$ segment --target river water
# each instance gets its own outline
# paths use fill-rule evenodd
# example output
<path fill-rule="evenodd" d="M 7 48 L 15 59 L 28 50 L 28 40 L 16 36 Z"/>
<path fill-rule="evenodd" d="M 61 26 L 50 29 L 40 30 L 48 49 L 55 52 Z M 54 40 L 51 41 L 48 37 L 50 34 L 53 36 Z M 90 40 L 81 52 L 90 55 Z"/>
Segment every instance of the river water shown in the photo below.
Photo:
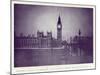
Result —
<path fill-rule="evenodd" d="M 92 56 L 87 56 L 83 54 L 84 55 L 79 56 L 77 52 L 76 54 L 74 50 L 74 52 L 71 52 L 71 50 L 63 49 L 15 49 L 14 52 L 14 66 L 16 67 L 20 67 L 35 66 L 39 66 L 50 65 L 54 65 L 69 64 L 73 64 L 88 63 L 92 63 L 93 61 Z"/>

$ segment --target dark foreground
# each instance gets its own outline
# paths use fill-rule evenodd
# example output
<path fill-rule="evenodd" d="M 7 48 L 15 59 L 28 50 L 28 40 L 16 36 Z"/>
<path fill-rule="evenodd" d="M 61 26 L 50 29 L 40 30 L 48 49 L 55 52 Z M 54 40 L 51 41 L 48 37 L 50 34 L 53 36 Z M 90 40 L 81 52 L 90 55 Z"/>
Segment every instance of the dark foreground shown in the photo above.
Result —
<path fill-rule="evenodd" d="M 38 49 L 34 50 L 36 49 L 15 49 L 14 60 L 14 66 L 16 67 L 20 67 L 35 66 L 39 66 L 50 65 L 54 65 L 69 64 L 75 64 L 88 63 L 92 63 L 93 61 L 93 57 L 90 55 L 85 55 L 85 52 L 83 51 L 82 50 L 81 55 L 77 53 L 79 53 L 78 51 L 76 52 L 71 52 L 70 50 L 62 49 L 63 50 L 59 49 L 41 49 L 43 50 Z"/>

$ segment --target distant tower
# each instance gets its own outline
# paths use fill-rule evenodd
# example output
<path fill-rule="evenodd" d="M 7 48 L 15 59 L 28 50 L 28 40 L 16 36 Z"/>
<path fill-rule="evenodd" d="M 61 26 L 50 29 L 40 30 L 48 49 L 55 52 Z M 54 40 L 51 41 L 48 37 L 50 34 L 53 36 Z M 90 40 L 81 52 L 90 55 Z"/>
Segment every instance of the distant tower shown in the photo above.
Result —
<path fill-rule="evenodd" d="M 79 28 L 79 33 L 78 31 L 79 36 L 81 36 L 81 32 Z"/>
<path fill-rule="evenodd" d="M 79 41 L 78 40 L 79 47 L 78 55 L 81 56 L 81 31 L 80 28 L 78 33 L 79 37 L 79 40 L 78 38 Z"/>
<path fill-rule="evenodd" d="M 62 40 L 62 25 L 60 16 L 58 17 L 57 28 L 57 40 L 61 42 Z"/>

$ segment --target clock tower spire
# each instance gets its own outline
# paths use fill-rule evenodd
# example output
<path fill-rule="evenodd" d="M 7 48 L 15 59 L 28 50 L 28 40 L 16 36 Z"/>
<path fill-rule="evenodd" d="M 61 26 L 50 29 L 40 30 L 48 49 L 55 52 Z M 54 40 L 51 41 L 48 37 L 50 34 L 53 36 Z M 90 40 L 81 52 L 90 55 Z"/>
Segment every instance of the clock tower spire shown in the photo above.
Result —
<path fill-rule="evenodd" d="M 60 43 L 62 40 L 62 25 L 60 16 L 59 14 L 57 25 L 57 39 Z"/>

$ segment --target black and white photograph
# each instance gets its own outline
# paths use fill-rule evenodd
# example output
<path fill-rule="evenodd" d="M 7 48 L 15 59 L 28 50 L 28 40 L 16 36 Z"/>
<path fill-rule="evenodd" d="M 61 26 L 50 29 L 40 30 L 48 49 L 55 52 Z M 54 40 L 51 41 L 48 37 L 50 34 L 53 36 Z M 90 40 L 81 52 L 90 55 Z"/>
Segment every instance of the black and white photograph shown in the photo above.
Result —
<path fill-rule="evenodd" d="M 90 7 L 82 7 L 66 6 L 50 5 L 28 4 L 14 3 L 13 11 L 14 21 L 13 25 L 14 31 L 13 30 L 14 44 L 14 66 L 15 68 L 26 67 L 34 67 L 45 66 L 64 65 L 83 64 L 89 64 L 94 63 L 94 29 L 93 31 L 94 23 L 94 8 Z"/>

